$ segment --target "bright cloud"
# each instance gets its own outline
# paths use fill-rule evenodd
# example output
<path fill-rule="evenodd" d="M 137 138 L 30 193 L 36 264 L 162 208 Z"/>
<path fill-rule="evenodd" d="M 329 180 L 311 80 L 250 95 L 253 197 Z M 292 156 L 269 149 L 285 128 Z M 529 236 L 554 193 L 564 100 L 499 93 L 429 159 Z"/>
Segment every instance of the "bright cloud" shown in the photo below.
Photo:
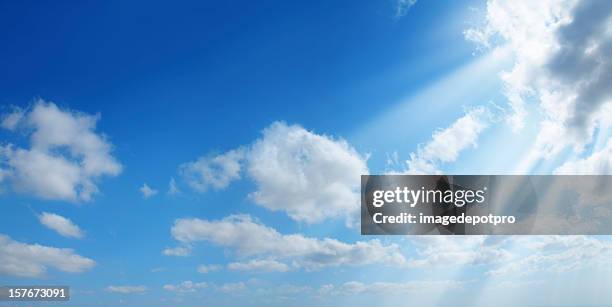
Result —
<path fill-rule="evenodd" d="M 247 215 L 232 215 L 221 220 L 211 221 L 199 219 L 178 219 L 171 230 L 173 237 L 179 241 L 185 243 L 201 241 L 207 241 L 220 246 L 232 249 L 241 257 L 256 256 L 263 259 L 272 260 L 286 259 L 291 260 L 294 265 L 310 270 L 315 270 L 330 266 L 349 265 L 363 265 L 377 263 L 392 265 L 404 265 L 405 259 L 396 244 L 384 245 L 379 240 L 359 241 L 351 244 L 328 238 L 320 239 L 306 237 L 300 234 L 284 235 L 271 228 L 257 222 Z"/>
<path fill-rule="evenodd" d="M 346 141 L 316 134 L 296 125 L 291 126 L 278 122 L 263 130 L 263 137 L 255 142 L 250 151 L 248 159 L 248 173 L 255 182 L 258 190 L 250 195 L 256 203 L 271 210 L 282 210 L 295 220 L 311 223 L 321 221 L 327 218 L 350 215 L 359 210 L 359 196 L 360 176 L 368 173 L 366 159 L 355 151 Z"/>
<path fill-rule="evenodd" d="M 594 152 L 591 156 L 585 158 L 567 162 L 555 170 L 555 174 L 582 175 L 601 175 L 612 174 L 612 142 L 610 139 L 602 150 Z"/>
<path fill-rule="evenodd" d="M 528 237 L 522 237 L 514 239 L 515 243 L 523 250 L 517 251 L 515 256 L 512 261 L 507 261 L 496 268 L 489 271 L 488 274 L 493 276 L 508 275 L 524 275 L 542 271 L 556 273 L 561 273 L 577 269 L 588 266 L 595 267 L 605 267 L 611 265 L 612 246 L 609 242 L 586 236 L 532 236 Z"/>
<path fill-rule="evenodd" d="M 234 262 L 228 264 L 228 269 L 236 271 L 246 271 L 269 272 L 285 272 L 290 270 L 290 268 L 287 264 L 273 260 L 261 260 L 256 259 L 246 262 Z"/>
<path fill-rule="evenodd" d="M 177 246 L 179 247 L 171 248 L 166 248 L 162 250 L 162 254 L 166 256 L 174 256 L 183 257 L 190 256 L 191 254 L 191 247 L 187 246 Z"/>
<path fill-rule="evenodd" d="M 609 90 L 612 85 L 612 34 L 609 17 L 612 13 L 612 2 L 606 1 L 550 0 L 546 1 L 508 1 L 490 0 L 487 4 L 486 25 L 479 29 L 471 29 L 466 32 L 466 37 L 490 45 L 504 45 L 514 51 L 515 61 L 513 68 L 502 75 L 506 86 L 508 99 L 514 112 L 509 119 L 513 126 L 521 128 L 525 113 L 525 104 L 531 101 L 536 101 L 543 115 L 535 148 L 539 155 L 546 157 L 554 156 L 567 146 L 573 146 L 576 151 L 580 151 L 587 144 L 591 142 L 594 131 L 606 115 L 602 110 L 611 104 L 612 95 Z"/>
<path fill-rule="evenodd" d="M 511 255 L 506 249 L 497 244 L 492 244 L 491 240 L 487 240 L 487 236 L 468 236 L 464 237 L 442 236 L 422 236 L 422 237 L 410 239 L 416 247 L 417 257 L 407 260 L 407 267 L 424 268 L 428 268 L 444 266 L 469 265 L 488 265 L 501 262 L 510 259 Z"/>
<path fill-rule="evenodd" d="M 240 179 L 241 161 L 244 157 L 244 150 L 239 149 L 229 151 L 223 154 L 207 157 L 201 157 L 194 162 L 186 163 L 180 166 L 180 173 L 186 181 L 189 186 L 197 191 L 202 192 L 206 191 L 209 186 L 215 189 L 222 189 L 228 186 L 234 180 Z"/>
<path fill-rule="evenodd" d="M 142 285 L 136 286 L 127 286 L 123 285 L 125 286 L 108 286 L 106 289 L 107 291 L 116 293 L 125 294 L 133 294 L 133 293 L 137 294 L 141 294 L 146 292 L 147 291 L 147 287 Z"/>
<path fill-rule="evenodd" d="M 5 235 L 0 235 L 0 268 L 0 274 L 21 277 L 37 278 L 44 276 L 49 267 L 65 272 L 76 273 L 82 272 L 91 269 L 96 263 L 92 260 L 74 253 L 72 249 L 49 247 L 37 244 L 28 244 L 15 241 Z"/>
<path fill-rule="evenodd" d="M 404 173 L 413 174 L 434 174 L 439 173 L 438 164 L 442 162 L 446 163 L 455 161 L 461 151 L 469 147 L 475 147 L 481 133 L 488 125 L 492 116 L 489 111 L 481 106 L 468 112 L 462 117 L 457 120 L 450 126 L 444 129 L 434 132 L 430 141 L 424 145 L 420 145 L 416 152 L 410 154 L 410 158 L 406 161 L 408 169 Z"/>
<path fill-rule="evenodd" d="M 69 110 L 62 110 L 52 103 L 48 103 L 41 100 L 35 104 L 32 109 L 27 111 L 18 109 L 3 117 L 2 126 L 12 131 L 21 130 L 24 134 L 29 135 L 29 148 L 22 148 L 9 144 L 0 147 L 0 169 L 5 180 L 12 186 L 15 191 L 32 194 L 40 198 L 73 201 L 89 201 L 98 190 L 95 181 L 104 176 L 117 176 L 121 171 L 121 164 L 111 155 L 112 145 L 106 140 L 105 136 L 95 132 L 95 127 L 100 115 L 93 116 Z"/>
<path fill-rule="evenodd" d="M 203 289 L 209 286 L 204 282 L 199 282 L 195 283 L 191 281 L 184 281 L 179 284 L 175 285 L 169 284 L 164 285 L 163 288 L 165 290 L 180 293 L 187 293 L 194 292 L 200 289 Z"/>
<path fill-rule="evenodd" d="M 216 265 L 212 264 L 214 265 L 199 265 L 196 272 L 204 274 L 217 271 L 221 269 L 221 267 L 220 265 Z"/>
<path fill-rule="evenodd" d="M 84 232 L 76 225 L 70 220 L 66 218 L 56 214 L 44 212 L 38 216 L 40 223 L 49 228 L 55 231 L 61 235 L 66 237 L 79 238 L 84 238 Z"/>
<path fill-rule="evenodd" d="M 144 183 L 142 187 L 139 188 L 139 190 L 144 198 L 147 199 L 154 196 L 158 194 L 158 192 L 157 190 L 152 188 L 145 183 Z"/>
<path fill-rule="evenodd" d="M 320 287 L 318 293 L 321 295 L 351 295 L 367 293 L 375 294 L 379 295 L 383 294 L 394 295 L 402 295 L 408 293 L 415 293 L 434 290 L 439 291 L 446 291 L 450 289 L 460 288 L 466 284 L 467 282 L 450 280 L 441 280 L 439 281 L 419 281 L 397 282 L 375 282 L 367 284 L 359 281 L 351 281 L 338 285 L 327 284 Z"/>
<path fill-rule="evenodd" d="M 319 222 L 328 218 L 343 217 L 352 218 L 359 209 L 359 192 L 360 176 L 368 173 L 366 158 L 358 153 L 344 140 L 316 134 L 297 125 L 288 125 L 282 122 L 277 122 L 263 130 L 263 136 L 250 147 L 231 151 L 217 156 L 199 158 L 196 162 L 183 164 L 180 170 L 189 185 L 197 191 L 204 191 L 209 185 L 217 189 L 226 187 L 231 181 L 240 178 L 241 164 L 245 164 L 247 174 L 255 182 L 257 190 L 249 195 L 255 203 L 273 211 L 284 211 L 294 220 L 310 223 Z"/>

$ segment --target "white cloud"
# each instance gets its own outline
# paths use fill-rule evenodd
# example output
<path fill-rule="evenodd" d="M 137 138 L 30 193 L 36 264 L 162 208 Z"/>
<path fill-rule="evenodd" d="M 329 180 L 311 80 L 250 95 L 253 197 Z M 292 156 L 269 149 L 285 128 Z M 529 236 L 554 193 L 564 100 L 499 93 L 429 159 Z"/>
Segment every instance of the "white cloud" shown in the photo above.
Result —
<path fill-rule="evenodd" d="M 125 294 L 133 294 L 133 293 L 137 294 L 141 294 L 147 291 L 148 290 L 146 286 L 139 285 L 141 286 L 109 286 L 105 289 L 110 292 Z"/>
<path fill-rule="evenodd" d="M 367 284 L 359 281 L 351 281 L 338 285 L 327 284 L 320 287 L 318 293 L 321 295 L 353 295 L 367 293 L 375 294 L 379 295 L 383 294 L 392 295 L 403 295 L 407 293 L 419 293 L 425 291 L 445 291 L 452 289 L 460 288 L 468 282 L 451 280 L 440 280 L 438 281 L 418 281 L 396 282 L 375 282 Z"/>
<path fill-rule="evenodd" d="M 200 241 L 208 241 L 214 244 L 234 250 L 240 257 L 255 256 L 269 260 L 290 259 L 293 265 L 310 270 L 315 270 L 330 266 L 349 265 L 363 265 L 375 263 L 380 263 L 390 265 L 404 265 L 405 259 L 396 244 L 384 245 L 378 240 L 360 241 L 353 243 L 345 243 L 331 238 L 319 239 L 306 237 L 300 234 L 284 235 L 271 228 L 256 222 L 249 215 L 232 215 L 221 220 L 211 221 L 196 219 L 178 219 L 171 230 L 173 237 L 182 243 L 190 243 Z"/>
<path fill-rule="evenodd" d="M 226 283 L 220 286 L 217 286 L 216 289 L 217 291 L 228 294 L 234 294 L 239 293 L 246 290 L 247 288 L 246 284 L 243 282 L 237 282 L 235 283 Z"/>
<path fill-rule="evenodd" d="M 168 185 L 168 190 L 167 194 L 172 195 L 176 195 L 180 194 L 180 191 L 178 187 L 174 178 L 171 178 Z"/>
<path fill-rule="evenodd" d="M 290 270 L 290 268 L 287 264 L 273 260 L 263 260 L 256 259 L 246 262 L 234 262 L 228 264 L 228 269 L 236 271 L 246 271 L 269 272 L 286 272 Z"/>
<path fill-rule="evenodd" d="M 0 124 L 1 127 L 8 130 L 12 131 L 16 129 L 18 125 L 22 120 L 24 116 L 24 112 L 22 109 L 18 108 L 14 108 L 12 112 L 3 115 Z"/>
<path fill-rule="evenodd" d="M 158 191 L 150 187 L 145 183 L 144 183 L 142 187 L 138 188 L 141 193 L 144 199 L 147 199 L 154 196 L 158 194 Z"/>
<path fill-rule="evenodd" d="M 199 265 L 197 269 L 197 272 L 204 274 L 206 274 L 212 272 L 217 271 L 221 269 L 221 267 L 220 265 L 216 265 L 212 264 L 214 265 Z"/>
<path fill-rule="evenodd" d="M 611 259 L 612 253 L 612 243 L 585 236 L 527 236 L 515 238 L 514 243 L 525 250 L 517 251 L 513 261 L 506 261 L 496 268 L 488 271 L 487 274 L 495 276 L 512 275 L 524 275 L 542 271 L 556 273 L 561 273 L 578 269 L 589 266 L 595 268 L 608 266 L 612 263 Z"/>
<path fill-rule="evenodd" d="M 104 136 L 95 132 L 95 127 L 100 115 L 93 116 L 69 110 L 62 110 L 52 103 L 38 101 L 30 111 L 16 111 L 21 113 L 20 117 L 15 113 L 5 116 L 1 126 L 10 130 L 22 129 L 25 134 L 29 136 L 29 148 L 20 148 L 11 144 L 0 146 L 0 166 L 5 181 L 9 182 L 15 191 L 32 194 L 40 198 L 73 201 L 89 201 L 98 190 L 95 181 L 104 176 L 117 176 L 121 171 L 121 166 L 111 154 L 112 146 Z"/>
<path fill-rule="evenodd" d="M 180 168 L 189 185 L 197 191 L 204 191 L 209 185 L 217 189 L 226 187 L 231 181 L 239 179 L 243 163 L 248 175 L 256 184 L 257 190 L 249 195 L 255 203 L 273 211 L 284 211 L 294 220 L 310 223 L 319 222 L 328 218 L 345 217 L 350 221 L 359 211 L 359 198 L 360 176 L 368 173 L 366 158 L 358 153 L 344 140 L 316 134 L 297 125 L 288 125 L 282 122 L 275 122 L 269 127 L 263 130 L 263 136 L 250 147 L 237 149 L 217 156 L 199 158 L 196 162 L 183 164 Z"/>
<path fill-rule="evenodd" d="M 417 2 L 417 0 L 397 0 L 395 9 L 395 13 L 396 17 L 403 17 Z"/>
<path fill-rule="evenodd" d="M 257 204 L 274 211 L 282 210 L 295 220 L 311 223 L 334 217 L 345 216 L 351 217 L 359 208 L 360 175 L 368 174 L 366 158 L 357 153 L 346 141 L 316 134 L 296 125 L 289 126 L 280 121 L 263 130 L 263 137 L 255 142 L 248 155 L 248 173 L 255 182 L 258 190 L 250 195 Z"/>
<path fill-rule="evenodd" d="M 406 161 L 408 169 L 404 173 L 413 174 L 434 174 L 439 173 L 438 164 L 442 162 L 446 163 L 455 161 L 461 151 L 469 147 L 476 147 L 478 139 L 481 133 L 488 125 L 491 118 L 490 112 L 482 106 L 469 111 L 462 117 L 455 121 L 451 126 L 433 133 L 432 140 L 423 145 L 420 145 L 416 153 L 411 153 L 409 160 Z"/>
<path fill-rule="evenodd" d="M 66 218 L 56 214 L 44 212 L 38 216 L 40 223 L 49 228 L 57 232 L 61 235 L 66 237 L 79 238 L 84 238 L 84 232 L 76 225 L 70 220 Z"/>
<path fill-rule="evenodd" d="M 215 189 L 222 189 L 228 186 L 231 182 L 240 178 L 241 162 L 244 158 L 244 150 L 239 149 L 229 151 L 223 154 L 207 157 L 202 157 L 193 162 L 182 164 L 180 167 L 180 173 L 186 181 L 189 186 L 197 191 L 202 192 L 206 191 L 209 186 Z"/>
<path fill-rule="evenodd" d="M 606 145 L 602 150 L 595 152 L 590 156 L 586 158 L 567 162 L 555 170 L 555 174 L 582 175 L 599 175 L 612 174 L 612 140 L 609 140 Z"/>
<path fill-rule="evenodd" d="M 496 244 L 491 244 L 491 240 L 487 240 L 487 236 L 467 236 L 463 237 L 445 236 L 422 236 L 411 240 L 415 245 L 417 253 L 417 257 L 409 259 L 406 265 L 409 267 L 422 268 L 426 268 L 463 265 L 487 265 L 502 262 L 510 259 L 511 255 L 507 250 Z"/>
<path fill-rule="evenodd" d="M 166 256 L 174 256 L 183 257 L 190 256 L 192 251 L 191 247 L 187 246 L 177 246 L 179 247 L 171 248 L 166 248 L 162 250 L 162 254 Z"/>
<path fill-rule="evenodd" d="M 520 128 L 524 121 L 526 103 L 536 102 L 543 116 L 535 146 L 538 155 L 544 157 L 554 156 L 567 146 L 573 146 L 574 150 L 579 151 L 592 140 L 593 132 L 607 114 L 603 110 L 606 106 L 610 107 L 612 96 L 609 89 L 612 85 L 612 34 L 610 28 L 610 16 L 612 12 L 612 3 L 607 1 L 550 0 L 546 1 L 511 1 L 489 0 L 487 4 L 486 24 L 478 29 L 471 29 L 466 32 L 466 37 L 491 45 L 508 47 L 514 52 L 515 60 L 513 68 L 502 75 L 507 89 L 507 96 L 514 113 L 508 119 L 512 125 Z"/>
<path fill-rule="evenodd" d="M 92 260 L 74 253 L 72 249 L 48 247 L 37 244 L 28 244 L 15 241 L 5 235 L 0 235 L 0 268 L 0 274 L 21 277 L 37 278 L 44 276 L 49 267 L 65 272 L 76 273 L 82 272 L 91 269 L 96 263 Z"/>
<path fill-rule="evenodd" d="M 175 285 L 169 284 L 164 285 L 163 288 L 165 290 L 180 293 L 190 293 L 208 287 L 207 283 L 203 282 L 193 283 L 195 282 L 189 281 L 184 281 L 179 284 Z"/>

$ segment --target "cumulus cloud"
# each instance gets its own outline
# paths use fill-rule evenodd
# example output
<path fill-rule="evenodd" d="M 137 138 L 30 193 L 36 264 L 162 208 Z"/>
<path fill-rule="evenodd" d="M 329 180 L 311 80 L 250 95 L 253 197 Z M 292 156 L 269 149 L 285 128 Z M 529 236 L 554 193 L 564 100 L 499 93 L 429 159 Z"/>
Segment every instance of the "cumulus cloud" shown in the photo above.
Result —
<path fill-rule="evenodd" d="M 555 170 L 555 174 L 578 175 L 601 175 L 612 174 L 612 141 L 609 140 L 606 145 L 602 150 L 594 152 L 592 155 L 585 158 L 566 162 Z"/>
<path fill-rule="evenodd" d="M 287 264 L 273 260 L 263 260 L 256 259 L 246 262 L 234 262 L 228 264 L 228 269 L 236 271 L 246 271 L 269 272 L 285 272 L 290 270 L 290 268 Z"/>
<path fill-rule="evenodd" d="M 184 281 L 179 284 L 175 285 L 169 284 L 164 285 L 163 288 L 165 290 L 180 293 L 190 293 L 208 287 L 207 283 L 203 282 Z"/>
<path fill-rule="evenodd" d="M 56 214 L 44 212 L 38 216 L 40 223 L 49 228 L 55 231 L 61 235 L 66 237 L 77 238 L 84 238 L 84 232 L 75 224 L 70 220 L 66 218 Z"/>
<path fill-rule="evenodd" d="M 254 181 L 257 190 L 250 194 L 251 199 L 257 204 L 273 211 L 284 211 L 294 220 L 310 223 L 319 222 L 329 218 L 344 217 L 353 218 L 359 208 L 359 194 L 360 176 L 368 173 L 365 157 L 361 155 L 343 139 L 335 139 L 328 136 L 316 134 L 297 125 L 288 125 L 282 122 L 277 122 L 263 130 L 263 136 L 248 147 L 230 151 L 221 155 L 200 158 L 195 162 L 185 164 L 181 166 L 181 172 L 187 179 L 187 183 L 197 191 L 203 191 L 209 186 L 216 188 L 224 188 L 233 180 L 240 179 L 240 172 L 244 163 L 248 177 Z"/>
<path fill-rule="evenodd" d="M 447 128 L 439 130 L 433 133 L 432 138 L 428 143 L 419 146 L 417 151 L 410 154 L 410 158 L 406 161 L 407 165 L 407 170 L 403 173 L 412 174 L 435 174 L 440 173 L 439 167 L 439 163 L 443 162 L 446 163 L 455 161 L 462 150 L 471 147 L 476 147 L 479 136 L 488 125 L 492 115 L 485 107 L 478 107 L 469 111 Z"/>
<path fill-rule="evenodd" d="M 0 145 L 0 168 L 4 178 L 16 192 L 30 193 L 40 198 L 73 201 L 89 201 L 98 190 L 95 182 L 101 177 L 118 175 L 121 171 L 121 165 L 111 154 L 112 146 L 104 136 L 95 132 L 95 126 L 100 117 L 58 108 L 55 104 L 38 101 L 31 110 L 18 110 L 3 117 L 2 127 L 13 131 L 20 130 L 29 137 L 29 147 L 24 149 L 12 144 Z"/>
<path fill-rule="evenodd" d="M 191 247 L 187 246 L 177 246 L 179 247 L 170 248 L 166 248 L 162 250 L 162 254 L 166 256 L 174 256 L 183 257 L 190 256 L 192 251 Z"/>
<path fill-rule="evenodd" d="M 191 188 L 201 192 L 205 191 L 210 187 L 217 190 L 225 188 L 234 180 L 240 179 L 241 161 L 244 157 L 244 149 L 236 149 L 225 153 L 213 156 L 202 157 L 193 162 L 186 163 L 180 166 L 180 172 L 183 177 Z"/>
<path fill-rule="evenodd" d="M 290 259 L 294 265 L 309 270 L 316 270 L 324 267 L 344 265 L 365 265 L 375 263 L 380 263 L 390 265 L 404 265 L 405 259 L 396 244 L 384 245 L 378 240 L 360 241 L 353 243 L 346 243 L 330 238 L 320 239 L 306 237 L 300 234 L 283 235 L 274 229 L 257 222 L 247 215 L 233 215 L 220 220 L 209 221 L 200 219 L 177 219 L 171 230 L 172 236 L 177 240 L 184 243 L 190 243 L 200 241 L 206 241 L 233 250 L 239 257 L 255 256 L 261 259 L 272 260 Z"/>
<path fill-rule="evenodd" d="M 217 271 L 221 269 L 221 267 L 220 265 L 216 265 L 212 264 L 214 265 L 199 265 L 196 272 L 204 274 Z"/>
<path fill-rule="evenodd" d="M 278 122 L 263 130 L 263 137 L 255 142 L 250 151 L 248 158 L 248 173 L 257 185 L 257 190 L 250 195 L 257 204 L 274 211 L 282 210 L 295 220 L 311 223 L 321 221 L 327 218 L 350 215 L 359 210 L 359 197 L 360 175 L 368 174 L 366 159 L 354 150 L 346 141 L 316 134 L 296 125 L 289 126 Z"/>
<path fill-rule="evenodd" d="M 142 187 L 138 188 L 141 193 L 144 199 L 147 199 L 156 195 L 157 193 L 158 195 L 158 191 L 152 188 L 145 183 L 144 183 Z"/>
<path fill-rule="evenodd" d="M 538 154 L 543 157 L 550 157 L 560 152 L 564 148 L 571 145 L 578 152 L 592 140 L 593 132 L 606 115 L 602 108 L 610 106 L 612 95 L 609 90 L 612 85 L 612 32 L 609 25 L 612 12 L 612 3 L 608 1 L 549 0 L 545 1 L 511 1 L 489 0 L 487 4 L 486 22 L 483 27 L 471 29 L 466 32 L 466 37 L 491 46 L 505 45 L 514 52 L 515 61 L 513 67 L 502 75 L 510 105 L 514 111 L 508 119 L 512 125 L 519 128 L 523 125 L 525 114 L 525 105 L 532 102 L 538 106 L 543 116 L 535 148 Z"/>
<path fill-rule="evenodd" d="M 28 244 L 15 241 L 5 235 L 0 235 L 0 268 L 0 274 L 21 277 L 36 278 L 44 276 L 48 268 L 53 268 L 63 272 L 76 273 L 82 272 L 90 269 L 96 264 L 93 260 L 76 254 L 72 249 L 49 247 L 37 244 Z"/>
<path fill-rule="evenodd" d="M 125 294 L 141 294 L 146 292 L 147 291 L 147 287 L 142 285 L 136 286 L 128 286 L 122 285 L 124 286 L 109 286 L 106 288 L 108 292 L 118 293 Z"/>

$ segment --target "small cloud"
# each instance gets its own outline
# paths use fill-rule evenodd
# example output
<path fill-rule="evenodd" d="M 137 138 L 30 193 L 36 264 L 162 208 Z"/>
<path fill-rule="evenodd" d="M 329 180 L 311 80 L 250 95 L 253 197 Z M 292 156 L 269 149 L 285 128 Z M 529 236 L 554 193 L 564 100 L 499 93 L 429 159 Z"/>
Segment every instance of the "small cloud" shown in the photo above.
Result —
<path fill-rule="evenodd" d="M 180 191 L 177 186 L 176 182 L 174 178 L 171 178 L 171 179 L 168 186 L 168 190 L 167 194 L 170 195 L 176 195 L 180 194 Z"/>
<path fill-rule="evenodd" d="M 170 248 L 165 248 L 162 252 L 163 255 L 168 256 L 186 257 L 191 255 L 191 247 L 187 246 L 178 246 L 180 247 Z"/>
<path fill-rule="evenodd" d="M 77 238 L 84 238 L 84 232 L 76 225 L 70 220 L 66 218 L 56 214 L 44 212 L 38 216 L 40 223 L 50 229 L 55 231 L 61 235 L 66 237 Z"/>
<path fill-rule="evenodd" d="M 198 272 L 204 274 L 220 270 L 222 266 L 218 265 L 199 265 L 197 269 Z"/>
<path fill-rule="evenodd" d="M 287 264 L 273 260 L 260 260 L 256 259 L 248 262 L 236 262 L 228 264 L 228 269 L 236 271 L 246 271 L 269 272 L 286 272 L 290 270 L 290 268 Z"/>
<path fill-rule="evenodd" d="M 147 199 L 158 194 L 158 191 L 150 187 L 145 183 L 144 183 L 142 187 L 139 189 L 142 194 L 144 199 Z"/>
<path fill-rule="evenodd" d="M 175 285 L 167 284 L 163 286 L 163 290 L 170 291 L 180 293 L 187 293 L 194 292 L 200 289 L 206 288 L 208 286 L 206 282 L 201 282 L 195 283 L 191 281 L 184 281 L 179 284 Z"/>
<path fill-rule="evenodd" d="M 417 0 L 397 0 L 395 10 L 395 17 L 399 18 L 402 17 L 407 14 L 410 9 L 417 3 Z"/>
<path fill-rule="evenodd" d="M 135 293 L 137 294 L 141 294 L 147 291 L 147 287 L 145 286 L 139 285 L 141 286 L 109 286 L 105 289 L 109 292 L 125 294 L 131 294 Z"/>
<path fill-rule="evenodd" d="M 166 268 L 164 267 L 154 267 L 156 268 L 152 268 L 150 271 L 153 273 L 157 273 L 161 272 L 166 271 Z"/>

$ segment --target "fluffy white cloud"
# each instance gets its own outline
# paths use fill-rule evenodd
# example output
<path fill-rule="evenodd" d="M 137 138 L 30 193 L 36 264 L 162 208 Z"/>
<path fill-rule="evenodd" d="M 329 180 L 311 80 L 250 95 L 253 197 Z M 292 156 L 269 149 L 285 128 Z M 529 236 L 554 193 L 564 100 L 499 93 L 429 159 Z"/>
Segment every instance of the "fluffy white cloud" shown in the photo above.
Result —
<path fill-rule="evenodd" d="M 5 235 L 0 235 L 0 268 L 0 274 L 22 277 L 27 277 L 34 278 L 43 276 L 49 267 L 65 272 L 76 273 L 82 272 L 92 268 L 96 263 L 92 260 L 74 253 L 72 249 L 48 247 L 37 244 L 28 244 L 15 241 Z"/>
<path fill-rule="evenodd" d="M 539 156 L 551 157 L 570 144 L 576 150 L 580 150 L 592 140 L 593 133 L 606 114 L 602 110 L 611 103 L 612 94 L 609 90 L 612 86 L 612 32 L 610 28 L 610 17 L 612 13 L 612 3 L 608 1 L 550 0 L 544 1 L 511 1 L 489 0 L 487 4 L 486 21 L 484 26 L 478 29 L 471 29 L 466 32 L 466 38 L 483 42 L 487 45 L 503 45 L 514 51 L 515 61 L 513 68 L 502 75 L 506 86 L 508 99 L 514 112 L 509 119 L 513 126 L 521 127 L 525 113 L 525 104 L 534 101 L 539 107 L 543 116 L 535 148 Z"/>
<path fill-rule="evenodd" d="M 147 287 L 145 286 L 139 285 L 141 286 L 108 286 L 106 289 L 107 291 L 116 293 L 127 294 L 133 294 L 131 293 L 141 294 L 147 291 Z"/>
<path fill-rule="evenodd" d="M 201 282 L 195 283 L 191 281 L 184 281 L 179 284 L 175 285 L 169 284 L 164 285 L 163 288 L 165 290 L 180 293 L 188 293 L 197 291 L 197 290 L 206 288 L 208 286 L 206 282 Z"/>
<path fill-rule="evenodd" d="M 220 270 L 222 266 L 218 265 L 199 265 L 196 272 L 204 274 Z"/>
<path fill-rule="evenodd" d="M 359 199 L 360 175 L 368 174 L 366 159 L 354 150 L 346 141 L 316 134 L 296 125 L 289 126 L 278 121 L 263 131 L 263 137 L 255 142 L 248 155 L 248 173 L 257 185 L 258 190 L 250 195 L 256 203 L 268 209 L 285 211 L 293 219 L 310 223 L 321 221 L 329 217 L 350 216 L 359 210 Z"/>
<path fill-rule="evenodd" d="M 112 146 L 104 136 L 95 132 L 95 127 L 100 115 L 93 116 L 69 110 L 62 110 L 52 103 L 38 101 L 30 111 L 18 110 L 5 116 L 1 126 L 10 130 L 22 130 L 29 138 L 29 148 L 21 148 L 8 144 L 0 147 L 0 166 L 4 179 L 18 192 L 29 193 L 45 199 L 54 199 L 72 201 L 89 201 L 98 190 L 95 181 L 104 176 L 117 176 L 121 171 L 121 166 L 111 154 Z"/>
<path fill-rule="evenodd" d="M 206 191 L 209 186 L 215 189 L 222 189 L 228 186 L 231 182 L 240 178 L 241 162 L 244 158 L 244 149 L 232 150 L 220 155 L 199 158 L 194 162 L 186 163 L 180 166 L 180 172 L 183 177 L 191 188 L 201 192 Z"/>
<path fill-rule="evenodd" d="M 273 211 L 284 211 L 294 220 L 310 223 L 319 222 L 328 218 L 345 217 L 349 220 L 355 216 L 359 208 L 359 194 L 360 176 L 368 173 L 366 158 L 358 153 L 344 140 L 316 134 L 297 125 L 288 125 L 282 122 L 277 122 L 263 130 L 263 136 L 248 147 L 230 151 L 221 155 L 200 158 L 195 162 L 183 164 L 180 168 L 189 185 L 197 191 L 203 191 L 209 186 L 216 188 L 224 188 L 232 181 L 240 178 L 241 167 L 244 163 L 248 176 L 256 183 L 257 190 L 249 195 L 255 203 Z"/>
<path fill-rule="evenodd" d="M 601 150 L 594 153 L 590 156 L 586 158 L 567 162 L 555 170 L 555 174 L 582 175 L 597 175 L 612 174 L 612 140 L 609 140 L 606 146 Z"/>
<path fill-rule="evenodd" d="M 61 235 L 66 237 L 79 238 L 84 238 L 84 232 L 75 224 L 70 220 L 66 218 L 56 214 L 44 212 L 38 216 L 40 223 L 49 228 L 57 232 Z"/>
<path fill-rule="evenodd" d="M 396 244 L 384 245 L 378 240 L 360 241 L 353 243 L 346 243 L 330 238 L 320 239 L 306 237 L 300 234 L 284 235 L 271 228 L 256 222 L 248 215 L 233 215 L 220 220 L 210 221 L 198 219 L 178 219 L 171 230 L 173 237 L 179 241 L 185 243 L 201 241 L 207 241 L 220 246 L 232 249 L 241 257 L 250 256 L 256 256 L 270 260 L 288 259 L 297 267 L 302 267 L 308 270 L 314 270 L 329 266 L 350 265 L 363 265 L 375 263 L 380 263 L 390 265 L 403 265 L 406 261 Z"/>
<path fill-rule="evenodd" d="M 158 194 L 158 191 L 152 188 L 145 183 L 144 183 L 142 187 L 138 188 L 141 193 L 144 199 L 147 199 L 154 196 Z"/>
<path fill-rule="evenodd" d="M 278 261 L 272 260 L 263 260 L 256 259 L 246 262 L 234 262 L 228 264 L 228 269 L 236 271 L 246 271 L 269 272 L 285 272 L 290 270 L 290 267 L 286 264 Z"/>
<path fill-rule="evenodd" d="M 166 248 L 162 250 L 162 254 L 166 256 L 174 256 L 183 257 L 190 256 L 191 254 L 191 247 L 187 246 L 177 246 L 179 247 L 171 248 Z"/>
<path fill-rule="evenodd" d="M 488 125 L 492 116 L 486 108 L 482 107 L 478 107 L 469 111 L 462 117 L 455 121 L 451 126 L 433 133 L 432 138 L 428 143 L 419 146 L 418 150 L 414 153 L 410 153 L 410 158 L 406 161 L 407 165 L 407 169 L 404 173 L 413 174 L 434 174 L 439 173 L 438 164 L 441 162 L 452 162 L 456 160 L 460 152 L 469 147 L 475 147 L 481 133 Z"/>

